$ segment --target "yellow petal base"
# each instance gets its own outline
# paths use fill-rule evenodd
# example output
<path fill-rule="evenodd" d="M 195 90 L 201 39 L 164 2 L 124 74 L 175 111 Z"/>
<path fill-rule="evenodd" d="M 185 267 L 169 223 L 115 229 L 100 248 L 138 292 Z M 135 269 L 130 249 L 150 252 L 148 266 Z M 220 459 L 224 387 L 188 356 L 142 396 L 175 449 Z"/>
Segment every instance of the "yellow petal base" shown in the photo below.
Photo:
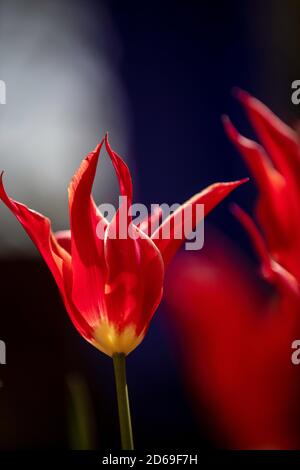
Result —
<path fill-rule="evenodd" d="M 144 333 L 137 336 L 135 332 L 135 327 L 132 325 L 127 326 L 121 333 L 116 329 L 114 325 L 110 324 L 107 320 L 103 319 L 94 329 L 93 338 L 91 342 L 97 349 L 111 357 L 116 353 L 124 353 L 126 356 L 140 344 L 144 337 Z"/>

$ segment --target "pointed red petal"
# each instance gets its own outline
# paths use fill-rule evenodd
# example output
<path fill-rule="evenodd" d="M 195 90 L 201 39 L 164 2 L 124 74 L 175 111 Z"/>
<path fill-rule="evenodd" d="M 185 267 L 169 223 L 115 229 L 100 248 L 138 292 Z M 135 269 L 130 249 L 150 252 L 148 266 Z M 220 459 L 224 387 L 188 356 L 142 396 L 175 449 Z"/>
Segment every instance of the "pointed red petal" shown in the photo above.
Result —
<path fill-rule="evenodd" d="M 202 219 L 197 210 L 197 204 L 204 204 L 204 217 L 227 196 L 236 188 L 248 180 L 247 178 L 239 181 L 224 183 L 216 183 L 208 187 L 187 201 L 182 205 L 172 214 L 164 220 L 160 227 L 152 234 L 152 239 L 162 254 L 165 266 L 168 264 L 185 239 L 184 234 L 184 230 L 182 230 L 182 237 L 179 236 L 185 223 L 190 225 L 193 231 Z M 169 225 L 170 229 L 170 235 L 167 239 L 164 236 L 165 227 Z M 186 213 L 185 210 L 188 208 L 191 210 Z"/>
<path fill-rule="evenodd" d="M 127 230 L 132 218 L 128 210 L 132 204 L 132 194 L 133 194 L 131 177 L 129 169 L 121 157 L 115 152 L 111 148 L 109 143 L 107 133 L 105 139 L 105 143 L 106 149 L 115 169 L 119 182 L 121 196 L 127 200 L 123 199 L 120 206 L 117 211 L 111 223 L 111 227 L 120 238 L 126 238 Z"/>
<path fill-rule="evenodd" d="M 241 154 L 253 175 L 260 191 L 259 208 L 259 215 L 260 221 L 266 233 L 270 247 L 275 247 L 282 243 L 286 243 L 286 235 L 290 223 L 289 216 L 290 212 L 286 210 L 286 183 L 279 172 L 275 169 L 265 153 L 263 148 L 255 142 L 239 134 L 229 119 L 226 116 L 223 120 L 225 129 L 228 136 Z"/>
<path fill-rule="evenodd" d="M 281 176 L 271 163 L 262 147 L 254 141 L 245 137 L 238 132 L 232 123 L 228 116 L 223 116 L 223 122 L 225 130 L 229 138 L 243 157 L 247 165 L 255 177 L 260 189 L 272 194 L 274 183 L 282 180 Z"/>
<path fill-rule="evenodd" d="M 106 149 L 110 158 L 112 162 L 118 177 L 120 187 L 120 191 L 122 196 L 127 196 L 128 200 L 128 208 L 132 203 L 132 194 L 133 194 L 131 177 L 129 169 L 121 157 L 115 152 L 111 148 L 109 143 L 107 133 L 105 139 L 105 143 Z"/>
<path fill-rule="evenodd" d="M 261 261 L 263 276 L 270 282 L 275 284 L 281 292 L 287 293 L 299 299 L 300 295 L 300 291 L 298 283 L 295 277 L 282 266 L 270 257 L 266 244 L 261 234 L 253 221 L 249 215 L 237 205 L 233 205 L 232 211 L 247 231 Z"/>
<path fill-rule="evenodd" d="M 83 161 L 74 176 L 69 187 L 69 200 L 71 231 L 72 235 L 71 242 L 73 281 L 72 299 L 74 303 L 83 314 L 90 325 L 94 325 L 98 320 L 100 315 L 105 312 L 104 298 L 105 268 L 104 255 L 103 251 L 104 241 L 97 236 L 99 223 L 106 227 L 106 222 L 97 209 L 91 195 L 91 191 L 96 171 L 98 160 L 103 141 Z"/>
<path fill-rule="evenodd" d="M 51 272 L 58 286 L 68 312 L 74 325 L 85 338 L 91 338 L 91 330 L 86 322 L 74 306 L 70 298 L 70 284 L 69 279 L 71 274 L 70 257 L 68 253 L 58 244 L 52 232 L 49 219 L 45 217 L 41 214 L 10 198 L 5 191 L 1 174 L 0 191 L 0 198 L 11 211 L 19 221 L 40 252 Z"/>
<path fill-rule="evenodd" d="M 269 278 L 272 272 L 270 256 L 264 239 L 253 221 L 249 215 L 241 208 L 237 204 L 232 204 L 231 210 L 234 215 L 239 221 L 243 226 L 248 233 L 251 239 L 253 245 L 260 259 L 262 267 L 262 271 L 265 277 Z"/>

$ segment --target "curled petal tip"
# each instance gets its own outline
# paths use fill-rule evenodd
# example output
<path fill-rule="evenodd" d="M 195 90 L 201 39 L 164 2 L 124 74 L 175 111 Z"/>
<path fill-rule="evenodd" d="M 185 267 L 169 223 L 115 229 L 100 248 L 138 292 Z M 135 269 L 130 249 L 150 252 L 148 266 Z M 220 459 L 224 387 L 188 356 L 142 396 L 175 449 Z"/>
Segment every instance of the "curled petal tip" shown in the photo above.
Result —
<path fill-rule="evenodd" d="M 225 183 L 225 185 L 232 186 L 234 188 L 236 188 L 249 181 L 249 177 L 244 177 L 246 178 L 243 178 L 239 180 L 232 181 L 227 183 Z"/>
<path fill-rule="evenodd" d="M 222 118 L 222 120 L 225 131 L 230 139 L 232 140 L 236 140 L 238 139 L 240 135 L 230 119 L 229 116 L 225 115 L 223 115 Z"/>
<path fill-rule="evenodd" d="M 232 181 L 224 183 L 216 183 L 226 186 L 230 186 L 237 187 L 249 181 L 249 177 L 246 177 L 239 180 Z"/>
<path fill-rule="evenodd" d="M 105 134 L 104 140 L 106 149 L 109 154 L 112 152 L 112 151 L 109 140 L 109 134 L 107 131 Z"/>
<path fill-rule="evenodd" d="M 222 114 L 221 116 L 221 120 L 226 132 L 229 133 L 232 127 L 234 131 L 235 129 L 228 115 L 226 114 Z"/>
<path fill-rule="evenodd" d="M 242 152 L 248 150 L 256 150 L 257 151 L 259 147 L 259 144 L 245 137 L 241 134 L 238 131 L 229 118 L 225 120 L 223 120 L 223 122 L 225 131 L 227 135 L 232 142 L 233 144 L 237 146 L 238 150 Z"/>
<path fill-rule="evenodd" d="M 5 189 L 3 180 L 4 174 L 5 173 L 3 169 L 0 174 L 0 197 L 3 201 L 3 198 L 7 198 L 6 190 Z"/>
<path fill-rule="evenodd" d="M 221 119 L 224 124 L 224 126 L 226 122 L 229 121 L 230 121 L 230 119 L 228 115 L 226 114 L 222 114 L 221 117 Z"/>
<path fill-rule="evenodd" d="M 248 177 L 246 177 L 240 180 L 239 181 L 240 184 L 243 184 L 249 181 L 251 179 Z"/>
<path fill-rule="evenodd" d="M 229 210 L 235 219 L 249 232 L 250 218 L 250 217 L 238 204 L 233 202 L 229 206 Z M 253 233 L 251 231 L 250 235 Z M 252 224 L 251 222 L 251 226 L 252 228 Z"/>
<path fill-rule="evenodd" d="M 104 140 L 105 142 L 106 147 L 108 145 L 109 147 L 109 135 L 108 130 L 105 134 Z"/>
<path fill-rule="evenodd" d="M 232 93 L 235 98 L 239 100 L 242 104 L 247 102 L 248 100 L 251 96 L 249 93 L 242 89 L 238 87 L 234 87 L 232 90 Z"/>
<path fill-rule="evenodd" d="M 238 220 L 241 215 L 243 211 L 242 210 L 239 205 L 235 203 L 231 203 L 229 206 L 229 210 Z"/>

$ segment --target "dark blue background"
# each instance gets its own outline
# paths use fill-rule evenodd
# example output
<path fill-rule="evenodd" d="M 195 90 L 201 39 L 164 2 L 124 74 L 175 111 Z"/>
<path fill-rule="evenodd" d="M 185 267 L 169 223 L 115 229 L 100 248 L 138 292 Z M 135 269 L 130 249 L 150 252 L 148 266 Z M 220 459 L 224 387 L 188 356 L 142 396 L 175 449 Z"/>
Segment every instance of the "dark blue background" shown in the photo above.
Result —
<path fill-rule="evenodd" d="M 297 79 L 297 64 L 292 64 L 300 34 L 289 25 L 294 11 L 290 2 L 248 0 L 242 1 L 151 1 L 137 2 L 112 0 L 105 3 L 118 34 L 122 51 L 120 76 L 129 99 L 131 117 L 130 152 L 135 165 L 134 181 L 138 182 L 135 200 L 149 204 L 153 202 L 181 202 L 213 182 L 240 179 L 250 174 L 224 134 L 220 118 L 222 113 L 228 113 L 240 130 L 252 135 L 242 111 L 231 95 L 232 87 L 237 86 L 248 90 L 290 121 L 298 112 L 290 104 L 290 79 Z M 2 332 L 6 339 L 19 345 L 17 356 L 8 358 L 12 367 L 5 369 L 3 378 L 6 388 L 1 395 L 0 418 L 6 424 L 0 432 L 1 447 L 67 447 L 67 437 L 65 405 L 62 401 L 65 373 L 74 370 L 79 371 L 87 381 L 95 411 L 98 428 L 96 447 L 120 447 L 112 361 L 94 349 L 78 335 L 71 325 L 46 266 L 39 260 L 28 261 L 2 262 L 2 304 L 8 330 Z M 147 336 L 139 348 L 128 357 L 128 373 L 135 439 L 138 448 L 168 448 L 209 447 L 215 445 L 206 422 L 196 417 L 182 381 L 176 351 L 163 304 L 158 309 Z M 250 211 L 255 199 L 255 184 L 251 181 L 237 191 L 208 217 L 209 222 L 225 233 L 249 254 L 253 256 L 247 237 L 227 208 L 232 199 Z M 97 17 L 100 13 L 101 2 L 85 1 Z M 93 33 L 90 46 L 97 49 L 99 38 Z M 20 350 L 24 362 L 20 364 Z"/>

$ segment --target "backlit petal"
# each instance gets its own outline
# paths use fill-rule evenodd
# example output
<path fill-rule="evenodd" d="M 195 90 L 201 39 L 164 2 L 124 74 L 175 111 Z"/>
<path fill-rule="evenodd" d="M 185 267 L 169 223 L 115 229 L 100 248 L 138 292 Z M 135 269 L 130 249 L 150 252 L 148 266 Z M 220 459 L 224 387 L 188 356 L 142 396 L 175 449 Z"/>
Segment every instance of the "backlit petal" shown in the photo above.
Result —
<path fill-rule="evenodd" d="M 91 192 L 97 166 L 98 160 L 103 141 L 83 161 L 74 176 L 69 187 L 69 199 L 71 234 L 72 232 L 71 243 L 73 282 L 72 299 L 76 306 L 84 315 L 87 321 L 90 325 L 94 325 L 105 311 L 104 294 L 105 274 L 105 266 L 103 249 L 104 240 L 97 237 L 97 228 L 99 223 L 106 226 L 106 222 L 97 209 L 91 196 Z"/>
<path fill-rule="evenodd" d="M 10 198 L 5 191 L 1 174 L 0 191 L 0 198 L 20 222 L 34 243 L 44 259 L 50 270 L 57 284 L 66 307 L 73 323 L 80 333 L 86 338 L 90 338 L 91 334 L 91 329 L 85 320 L 72 303 L 70 296 L 70 287 L 71 265 L 69 253 L 58 244 L 52 232 L 49 219 L 45 217 L 41 214 Z"/>
<path fill-rule="evenodd" d="M 236 188 L 248 180 L 246 179 L 238 181 L 225 183 L 216 183 L 208 187 L 201 192 L 197 194 L 180 206 L 175 212 L 165 219 L 158 229 L 152 234 L 152 238 L 162 255 L 166 267 L 174 255 L 188 235 L 184 233 L 183 226 L 185 223 L 193 231 L 205 216 L 211 211 L 227 196 Z M 200 204 L 204 204 L 204 213 L 198 212 L 196 206 Z M 168 232 L 168 237 L 163 234 Z M 169 230 L 165 229 L 169 226 Z"/>

